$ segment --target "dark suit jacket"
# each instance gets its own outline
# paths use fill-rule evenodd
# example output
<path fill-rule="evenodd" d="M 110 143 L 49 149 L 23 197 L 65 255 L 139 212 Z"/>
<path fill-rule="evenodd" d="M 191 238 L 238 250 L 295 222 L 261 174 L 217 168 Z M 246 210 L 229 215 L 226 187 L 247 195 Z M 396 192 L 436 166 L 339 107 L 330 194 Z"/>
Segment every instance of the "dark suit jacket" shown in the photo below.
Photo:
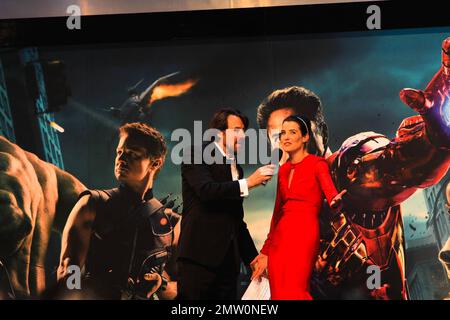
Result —
<path fill-rule="evenodd" d="M 209 267 L 217 267 L 223 260 L 231 244 L 235 244 L 237 253 L 247 265 L 257 256 L 257 251 L 244 221 L 243 198 L 240 194 L 239 181 L 232 181 L 231 165 L 225 163 L 225 158 L 220 155 L 223 160 L 223 164 L 192 164 L 183 163 L 181 167 L 182 182 L 183 209 L 179 245 L 179 258 L 185 258 L 202 265 Z M 243 178 L 243 170 L 238 164 L 239 179 Z M 187 157 L 193 161 L 192 154 Z M 220 152 L 216 147 L 214 152 Z"/>

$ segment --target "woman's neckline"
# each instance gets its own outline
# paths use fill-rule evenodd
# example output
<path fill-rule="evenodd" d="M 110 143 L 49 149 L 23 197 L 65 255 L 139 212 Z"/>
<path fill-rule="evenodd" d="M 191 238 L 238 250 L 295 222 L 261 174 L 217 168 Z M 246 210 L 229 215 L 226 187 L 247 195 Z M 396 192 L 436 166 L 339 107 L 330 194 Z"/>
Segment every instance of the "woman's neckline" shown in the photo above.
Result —
<path fill-rule="evenodd" d="M 307 154 L 303 159 L 298 162 L 294 163 L 290 160 L 289 161 L 292 166 L 295 166 L 301 163 L 312 154 Z"/>

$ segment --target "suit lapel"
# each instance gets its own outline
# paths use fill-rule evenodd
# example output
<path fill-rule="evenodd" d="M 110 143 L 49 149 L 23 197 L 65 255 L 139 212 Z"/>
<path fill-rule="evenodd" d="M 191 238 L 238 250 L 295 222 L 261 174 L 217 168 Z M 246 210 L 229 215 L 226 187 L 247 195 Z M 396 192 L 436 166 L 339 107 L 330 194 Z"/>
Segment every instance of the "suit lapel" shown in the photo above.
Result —
<path fill-rule="evenodd" d="M 215 166 L 220 173 L 220 174 L 223 178 L 223 180 L 228 181 L 232 181 L 231 166 L 230 164 L 227 164 L 226 157 L 223 157 L 222 153 L 218 149 L 216 144 L 213 152 L 215 157 L 216 153 L 220 154 L 222 157 L 222 164 L 215 164 Z"/>
<path fill-rule="evenodd" d="M 223 158 L 224 164 L 222 165 L 218 165 L 223 169 L 221 169 L 223 173 L 226 178 L 227 181 L 232 181 L 231 166 L 231 165 L 226 163 L 226 159 L 225 157 Z"/>
<path fill-rule="evenodd" d="M 224 174 L 228 181 L 232 181 L 231 164 L 228 164 L 227 161 L 226 157 L 223 157 L 223 165 L 217 165 L 219 166 L 224 170 Z M 236 163 L 236 165 L 238 172 L 238 179 L 242 179 L 244 174 L 243 171 L 242 167 L 240 165 Z M 221 154 L 220 149 L 219 151 L 216 145 L 213 152 L 217 152 Z"/>

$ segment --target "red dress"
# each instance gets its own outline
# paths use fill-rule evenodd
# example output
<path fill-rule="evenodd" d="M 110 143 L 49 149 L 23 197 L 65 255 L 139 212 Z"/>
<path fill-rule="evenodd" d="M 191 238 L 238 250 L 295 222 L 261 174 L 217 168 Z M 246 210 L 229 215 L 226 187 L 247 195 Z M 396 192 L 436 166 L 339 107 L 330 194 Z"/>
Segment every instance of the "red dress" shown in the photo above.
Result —
<path fill-rule="evenodd" d="M 328 204 L 338 193 L 331 179 L 328 163 L 323 158 L 313 155 L 307 155 L 301 162 L 294 164 L 288 161 L 280 167 L 278 175 L 277 195 L 269 233 L 261 252 L 268 256 L 268 273 L 271 292 L 271 299 L 275 300 L 284 299 L 289 300 L 293 299 L 298 300 L 312 299 L 309 293 L 309 285 L 311 273 L 318 254 L 319 244 L 319 214 L 325 194 Z M 291 169 L 294 170 L 289 188 L 289 177 Z"/>

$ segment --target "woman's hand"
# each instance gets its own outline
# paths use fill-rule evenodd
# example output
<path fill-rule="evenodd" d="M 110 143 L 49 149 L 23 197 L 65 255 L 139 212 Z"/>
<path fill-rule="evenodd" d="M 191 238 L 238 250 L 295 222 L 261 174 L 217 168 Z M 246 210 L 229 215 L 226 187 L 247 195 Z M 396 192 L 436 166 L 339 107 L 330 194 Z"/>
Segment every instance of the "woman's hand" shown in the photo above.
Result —
<path fill-rule="evenodd" d="M 266 269 L 267 269 L 268 260 L 268 256 L 261 253 L 251 262 L 251 264 L 250 265 L 253 271 L 251 279 L 252 280 L 256 279 L 261 280 L 261 276 L 265 275 L 267 277 Z"/>
<path fill-rule="evenodd" d="M 346 193 L 347 191 L 348 190 L 344 189 L 337 195 L 333 198 L 330 204 L 330 208 L 334 210 L 335 212 L 339 212 L 342 208 L 343 197 Z"/>

